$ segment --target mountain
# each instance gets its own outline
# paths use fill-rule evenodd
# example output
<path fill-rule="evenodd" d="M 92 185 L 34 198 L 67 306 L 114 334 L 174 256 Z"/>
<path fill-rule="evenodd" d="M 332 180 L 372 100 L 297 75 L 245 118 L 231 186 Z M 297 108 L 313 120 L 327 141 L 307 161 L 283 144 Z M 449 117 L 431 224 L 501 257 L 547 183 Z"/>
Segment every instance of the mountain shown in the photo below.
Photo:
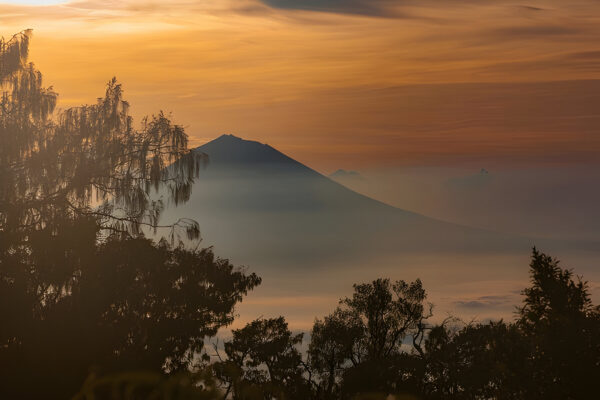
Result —
<path fill-rule="evenodd" d="M 193 186 L 191 198 L 186 204 L 165 209 L 161 223 L 171 223 L 180 218 L 193 218 L 200 223 L 202 238 L 201 247 L 214 246 L 215 254 L 229 259 L 236 265 L 246 265 L 264 279 L 262 285 L 250 295 L 239 309 L 241 324 L 257 317 L 285 315 L 295 329 L 309 329 L 316 317 L 331 312 L 340 297 L 351 294 L 352 284 L 383 277 L 408 280 L 422 279 L 428 291 L 428 299 L 436 305 L 436 315 L 443 316 L 447 313 L 469 320 L 475 318 L 511 318 L 521 290 L 526 285 L 528 256 L 534 244 L 551 254 L 580 263 L 568 263 L 594 282 L 600 281 L 596 266 L 600 247 L 596 244 L 551 242 L 470 228 L 445 222 L 393 207 L 355 192 L 283 154 L 270 146 L 229 135 L 224 135 L 194 150 L 209 155 L 210 162 Z M 490 298 L 499 299 L 487 309 L 467 307 Z"/>
<path fill-rule="evenodd" d="M 163 216 L 163 222 L 169 222 L 181 217 L 193 218 L 200 223 L 204 245 L 214 245 L 218 251 L 242 263 L 285 262 L 306 265 L 317 260 L 351 260 L 372 258 L 373 254 L 439 252 L 469 252 L 518 250 L 525 251 L 531 244 L 527 239 L 465 227 L 437 220 L 393 207 L 355 192 L 287 156 L 268 145 L 246 140 L 230 135 L 224 135 L 194 150 L 209 155 L 209 164 L 194 185 L 190 201 L 182 206 L 167 209 Z"/>

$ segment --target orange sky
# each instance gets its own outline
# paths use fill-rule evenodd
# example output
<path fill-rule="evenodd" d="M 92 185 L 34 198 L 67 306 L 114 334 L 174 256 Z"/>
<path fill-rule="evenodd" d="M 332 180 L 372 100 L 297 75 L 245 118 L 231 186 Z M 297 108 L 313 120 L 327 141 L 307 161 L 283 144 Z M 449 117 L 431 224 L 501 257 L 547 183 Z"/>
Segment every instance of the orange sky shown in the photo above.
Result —
<path fill-rule="evenodd" d="M 399 0 L 181 0 L 169 2 L 127 1 L 0 1 L 0 34 L 7 36 L 26 28 L 34 28 L 31 58 L 42 71 L 46 79 L 60 94 L 60 108 L 91 102 L 102 93 L 104 84 L 114 75 L 123 83 L 136 117 L 163 109 L 172 112 L 175 120 L 185 126 L 195 145 L 227 132 L 265 142 L 322 171 L 370 166 L 460 163 L 518 163 L 594 162 L 600 150 L 600 4 L 597 0 L 547 1 Z M 25 5 L 13 3 L 61 3 L 52 5 Z"/>

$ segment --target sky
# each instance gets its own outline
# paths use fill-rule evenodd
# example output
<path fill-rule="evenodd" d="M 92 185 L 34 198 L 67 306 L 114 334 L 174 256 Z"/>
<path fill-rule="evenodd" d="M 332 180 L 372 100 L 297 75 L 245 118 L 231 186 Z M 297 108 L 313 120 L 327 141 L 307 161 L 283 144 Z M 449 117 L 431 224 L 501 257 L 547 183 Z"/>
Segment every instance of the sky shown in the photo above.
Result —
<path fill-rule="evenodd" d="M 0 1 L 0 34 L 6 37 L 29 27 L 34 31 L 31 59 L 60 94 L 59 108 L 94 102 L 113 75 L 123 84 L 136 118 L 163 110 L 171 112 L 174 120 L 185 127 L 195 147 L 226 132 L 267 143 L 324 173 L 340 168 L 355 169 L 394 166 L 466 165 L 481 166 L 596 164 L 600 148 L 600 2 L 594 0 L 475 1 L 471 0 L 184 0 L 156 2 L 135 0 L 31 1 Z"/>

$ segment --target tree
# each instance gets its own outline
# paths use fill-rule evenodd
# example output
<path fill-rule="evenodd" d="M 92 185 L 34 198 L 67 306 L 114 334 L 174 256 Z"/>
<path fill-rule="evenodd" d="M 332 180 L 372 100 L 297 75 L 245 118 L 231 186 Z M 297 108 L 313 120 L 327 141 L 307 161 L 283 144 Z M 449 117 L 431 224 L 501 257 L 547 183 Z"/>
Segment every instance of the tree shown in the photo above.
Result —
<path fill-rule="evenodd" d="M 357 366 L 360 362 L 360 353 L 356 347 L 360 344 L 357 339 L 363 335 L 362 321 L 349 311 L 338 307 L 333 313 L 321 320 L 317 319 L 312 327 L 311 338 L 308 350 L 311 370 L 315 373 L 317 398 L 326 399 L 339 398 L 339 386 L 344 370 L 351 366 Z"/>
<path fill-rule="evenodd" d="M 531 286 L 523 291 L 524 303 L 518 310 L 518 318 L 515 323 L 493 322 L 468 325 L 456 331 L 452 331 L 445 326 L 433 327 L 425 343 L 426 357 L 425 392 L 430 398 L 501 399 L 582 399 L 594 397 L 600 389 L 597 377 L 600 366 L 600 310 L 591 303 L 587 283 L 578 278 L 574 281 L 572 271 L 561 268 L 558 261 L 534 248 L 530 264 Z"/>
<path fill-rule="evenodd" d="M 459 399 L 517 399 L 528 398 L 526 389 L 527 373 L 530 369 L 527 363 L 527 346 L 520 333 L 514 324 L 507 324 L 502 321 L 492 322 L 487 323 L 469 324 L 461 329 L 455 330 L 444 324 L 432 328 L 425 343 L 426 357 L 426 371 L 424 375 L 423 390 L 427 398 L 436 399 L 454 398 Z"/>
<path fill-rule="evenodd" d="M 382 393 L 384 397 L 390 394 L 413 392 L 417 390 L 421 365 L 420 357 L 415 356 L 424 352 L 421 346 L 426 331 L 426 319 L 431 316 L 431 305 L 425 304 L 426 294 L 419 279 L 411 283 L 399 281 L 392 284 L 388 279 L 379 279 L 370 283 L 355 285 L 353 297 L 340 300 L 340 307 L 322 321 L 316 320 L 312 333 L 312 341 L 309 348 L 312 365 L 320 379 L 320 391 L 324 398 L 331 398 L 336 391 L 343 398 L 366 392 Z M 406 352 L 402 346 L 405 340 L 411 340 L 413 353 Z"/>
<path fill-rule="evenodd" d="M 65 398 L 74 394 L 90 370 L 102 374 L 125 369 L 142 369 L 160 373 L 175 373 L 195 365 L 205 337 L 232 323 L 235 304 L 261 281 L 257 276 L 235 268 L 225 260 L 216 260 L 210 250 L 194 251 L 173 244 L 181 226 L 191 240 L 199 236 L 198 224 L 190 219 L 164 226 L 171 229 L 171 245 L 164 241 L 158 245 L 144 238 L 142 228 L 159 229 L 158 220 L 165 201 L 182 202 L 189 198 L 192 183 L 206 158 L 187 149 L 187 136 L 181 126 L 173 124 L 164 113 L 143 119 L 140 129 L 135 129 L 121 85 L 114 79 L 109 82 L 104 96 L 92 105 L 77 107 L 54 113 L 57 95 L 52 88 L 44 87 L 41 74 L 27 58 L 31 31 L 24 31 L 7 40 L 0 39 L 0 82 L 2 93 L 0 106 L 0 273 L 0 398 L 43 397 Z M 160 189 L 167 193 L 167 198 L 158 200 L 152 192 Z"/>
<path fill-rule="evenodd" d="M 530 266 L 531 286 L 522 292 L 525 297 L 523 306 L 519 310 L 518 327 L 529 342 L 531 347 L 530 360 L 532 367 L 531 381 L 540 397 L 568 399 L 584 398 L 600 391 L 598 376 L 600 363 L 600 307 L 594 307 L 590 298 L 588 284 L 579 277 L 575 279 L 571 270 L 561 268 L 557 260 L 533 248 Z"/>
<path fill-rule="evenodd" d="M 401 280 L 391 284 L 388 279 L 378 279 L 369 284 L 354 285 L 354 293 L 352 298 L 347 298 L 341 301 L 354 316 L 363 323 L 364 336 L 359 357 L 374 359 L 380 359 L 401 351 L 400 347 L 403 339 L 409 335 L 416 349 L 420 349 L 418 344 L 424 333 L 424 321 L 431 316 L 431 305 L 423 304 L 426 298 L 426 293 L 420 280 L 410 283 Z"/>
<path fill-rule="evenodd" d="M 156 229 L 164 201 L 154 201 L 149 191 L 163 186 L 176 204 L 189 198 L 192 183 L 206 157 L 201 154 L 187 150 L 187 136 L 181 126 L 172 124 L 164 113 L 143 119 L 141 129 L 134 129 L 128 103 L 122 99 L 123 89 L 114 78 L 109 82 L 104 96 L 93 105 L 70 108 L 51 118 L 56 104 L 57 94 L 51 89 L 43 86 L 41 73 L 27 59 L 31 31 L 24 31 L 8 40 L 0 39 L 0 81 L 3 91 L 0 106 L 0 168 L 0 231 L 12 249 L 19 243 L 26 242 L 29 232 L 51 226 L 56 218 L 87 216 L 95 218 L 103 229 L 135 235 L 139 235 L 142 225 Z M 198 225 L 193 221 L 182 221 L 191 237 L 198 237 Z"/>
<path fill-rule="evenodd" d="M 146 238 L 128 239 L 112 238 L 97 246 L 91 241 L 74 237 L 81 234 L 81 229 L 70 230 L 66 225 L 67 232 L 60 232 L 55 236 L 43 231 L 35 240 L 33 259 L 42 272 L 51 263 L 67 262 L 74 275 L 64 284 L 62 293 L 48 292 L 30 309 L 9 309 L 21 293 L 2 291 L 3 316 L 11 312 L 14 317 L 9 321 L 18 331 L 14 342 L 8 343 L 0 350 L 1 366 L 0 391 L 10 397 L 52 394 L 56 397 L 68 397 L 73 394 L 91 371 L 101 376 L 119 371 L 144 371 L 178 373 L 197 366 L 205 337 L 215 335 L 217 330 L 230 324 L 234 317 L 234 308 L 247 292 L 260 283 L 259 277 L 235 268 L 225 260 L 216 259 L 210 250 L 191 251 L 181 248 L 171 249 L 166 242 L 156 245 Z M 65 257 L 60 240 L 74 246 Z M 32 376 L 36 377 L 36 385 L 27 385 Z"/>
<path fill-rule="evenodd" d="M 221 379 L 227 384 L 226 396 L 231 393 L 234 399 L 307 399 L 310 395 L 310 388 L 303 376 L 302 356 L 297 347 L 302 341 L 303 333 L 293 335 L 283 317 L 269 319 L 258 319 L 247 324 L 243 329 L 233 330 L 233 339 L 224 343 L 227 359 L 220 362 L 215 366 Z"/>

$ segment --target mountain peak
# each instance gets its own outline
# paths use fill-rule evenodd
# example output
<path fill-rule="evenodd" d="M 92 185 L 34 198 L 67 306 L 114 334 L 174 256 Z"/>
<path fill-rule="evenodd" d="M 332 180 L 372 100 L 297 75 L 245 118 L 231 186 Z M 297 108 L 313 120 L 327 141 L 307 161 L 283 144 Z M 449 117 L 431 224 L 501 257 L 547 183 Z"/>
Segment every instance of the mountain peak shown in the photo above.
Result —
<path fill-rule="evenodd" d="M 244 139 L 231 134 L 225 134 L 195 149 L 197 151 L 205 153 L 209 156 L 211 163 L 225 163 L 229 164 L 252 163 L 270 164 L 275 163 L 296 163 L 292 159 L 268 145 L 255 141 Z"/>
<path fill-rule="evenodd" d="M 225 142 L 230 141 L 228 142 L 239 141 L 243 141 L 245 140 L 232 134 L 224 134 L 215 139 L 208 143 L 215 142 Z"/>

